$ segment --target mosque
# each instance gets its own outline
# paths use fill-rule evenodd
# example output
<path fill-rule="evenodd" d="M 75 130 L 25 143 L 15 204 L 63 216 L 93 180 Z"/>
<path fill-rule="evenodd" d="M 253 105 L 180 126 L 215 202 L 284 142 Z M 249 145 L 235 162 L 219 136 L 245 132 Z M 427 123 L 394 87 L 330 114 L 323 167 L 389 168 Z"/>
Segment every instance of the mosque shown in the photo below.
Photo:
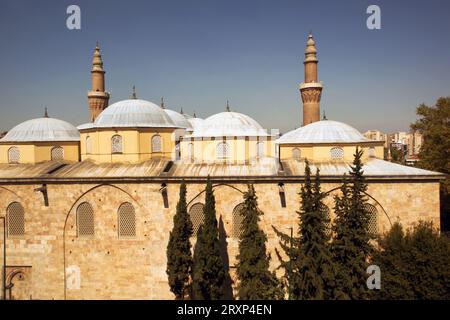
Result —
<path fill-rule="evenodd" d="M 89 122 L 76 127 L 65 121 L 52 118 L 46 112 L 44 117 L 26 121 L 12 128 L 0 141 L 0 221 L 7 241 L 1 240 L 3 297 L 10 299 L 173 299 L 168 284 L 166 272 L 166 249 L 178 198 L 180 184 L 183 179 L 187 184 L 188 209 L 196 233 L 203 218 L 205 178 L 210 175 L 214 185 L 222 248 L 231 277 L 235 281 L 234 269 L 242 220 L 240 210 L 248 183 L 254 184 L 260 208 L 263 212 L 261 226 L 268 235 L 268 250 L 273 253 L 280 243 L 271 226 L 281 230 L 296 229 L 296 212 L 299 208 L 299 190 L 304 179 L 305 159 L 310 161 L 313 172 L 319 167 L 322 179 L 327 214 L 333 219 L 333 196 L 337 193 L 344 173 L 348 172 L 357 146 L 363 149 L 364 173 L 368 183 L 367 196 L 371 233 L 383 233 L 397 220 L 407 227 L 421 220 L 429 220 L 439 227 L 439 182 L 441 174 L 383 161 L 383 142 L 370 140 L 346 123 L 320 118 L 320 103 L 323 83 L 318 80 L 316 47 L 313 35 L 308 35 L 304 60 L 304 82 L 298 86 L 303 104 L 303 126 L 279 136 L 278 132 L 268 131 L 250 116 L 233 111 L 228 103 L 225 110 L 204 119 L 167 109 L 162 99 L 160 105 L 138 98 L 134 90 L 130 99 L 109 104 L 110 95 L 106 90 L 103 62 L 98 45 L 95 49 L 91 72 L 92 86 L 88 94 Z M 272 268 L 277 266 L 276 254 L 272 254 Z"/>

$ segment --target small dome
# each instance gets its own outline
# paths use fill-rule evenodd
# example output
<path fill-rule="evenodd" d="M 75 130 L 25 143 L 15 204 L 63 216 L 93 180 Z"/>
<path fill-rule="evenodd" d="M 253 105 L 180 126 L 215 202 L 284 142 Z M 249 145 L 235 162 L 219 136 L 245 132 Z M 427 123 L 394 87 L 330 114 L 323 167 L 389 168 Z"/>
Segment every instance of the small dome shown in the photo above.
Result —
<path fill-rule="evenodd" d="M 164 109 L 164 110 L 174 123 L 177 127 L 184 128 L 188 131 L 193 131 L 193 127 L 184 115 L 172 110 L 168 109 Z"/>
<path fill-rule="evenodd" d="M 175 128 L 177 127 L 167 113 L 160 107 L 148 101 L 137 99 L 130 99 L 117 102 L 107 107 L 96 119 L 92 127 L 97 128 L 131 127 L 152 127 L 159 128 L 166 127 Z"/>
<path fill-rule="evenodd" d="M 246 115 L 236 112 L 226 111 L 211 116 L 201 122 L 199 126 L 194 127 L 193 137 L 223 137 L 246 136 L 268 136 L 267 132 L 253 119 Z"/>
<path fill-rule="evenodd" d="M 57 141 L 61 142 L 72 141 L 80 141 L 80 136 L 79 131 L 71 124 L 65 121 L 52 118 L 45 117 L 29 120 L 21 123 L 10 130 L 0 141 L 5 142 L 48 142 Z"/>
<path fill-rule="evenodd" d="M 371 141 L 363 136 L 358 130 L 344 123 L 330 120 L 323 120 L 314 122 L 287 133 L 280 137 L 276 142 L 280 144 L 297 144 L 320 143 L 355 143 Z"/>
<path fill-rule="evenodd" d="M 191 125 L 193 129 L 194 130 L 203 124 L 205 120 L 200 118 L 192 117 L 188 118 L 187 120 Z"/>

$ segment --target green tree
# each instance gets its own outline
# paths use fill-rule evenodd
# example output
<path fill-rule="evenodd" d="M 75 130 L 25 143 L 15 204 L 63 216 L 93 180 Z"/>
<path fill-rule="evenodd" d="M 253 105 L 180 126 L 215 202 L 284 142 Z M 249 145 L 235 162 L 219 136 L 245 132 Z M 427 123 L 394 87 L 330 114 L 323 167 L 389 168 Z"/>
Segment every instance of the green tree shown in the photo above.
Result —
<path fill-rule="evenodd" d="M 192 223 L 187 211 L 186 194 L 186 186 L 184 180 L 180 186 L 179 199 L 176 209 L 176 213 L 173 219 L 173 228 L 170 234 L 167 249 L 167 267 L 166 272 L 168 276 L 170 289 L 175 295 L 176 299 L 185 299 L 189 291 L 189 284 L 192 268 L 192 259 L 190 239 L 192 235 L 193 231 Z"/>
<path fill-rule="evenodd" d="M 411 128 L 421 133 L 423 138 L 423 142 L 419 154 L 419 159 L 418 166 L 425 169 L 441 172 L 446 174 L 446 179 L 441 185 L 440 191 L 441 197 L 441 229 L 444 231 L 450 231 L 450 97 L 442 97 L 437 100 L 435 105 L 431 107 L 421 104 L 417 109 L 417 114 L 419 118 L 416 122 L 411 125 Z"/>
<path fill-rule="evenodd" d="M 382 299 L 446 299 L 450 299 L 450 241 L 448 237 L 442 235 L 433 227 L 432 223 L 423 221 L 405 234 L 399 224 L 394 224 L 390 231 L 381 239 L 379 249 L 373 254 L 373 263 L 379 266 L 381 270 L 381 290 L 376 292 L 376 297 Z"/>
<path fill-rule="evenodd" d="M 243 217 L 242 232 L 239 239 L 239 253 L 237 257 L 237 275 L 239 280 L 238 291 L 239 300 L 266 300 L 283 299 L 284 293 L 275 274 L 269 270 L 270 255 L 267 254 L 266 249 L 267 236 L 259 226 L 260 217 L 263 213 L 258 209 L 257 198 L 253 185 L 248 185 L 248 190 L 244 195 L 244 206 L 241 212 Z"/>
<path fill-rule="evenodd" d="M 338 274 L 337 278 L 338 286 L 344 292 L 342 298 L 359 299 L 364 299 L 368 298 L 368 291 L 366 285 L 366 278 L 367 260 L 371 253 L 372 248 L 370 244 L 371 237 L 368 230 L 369 216 L 365 205 L 367 200 L 365 194 L 367 187 L 363 174 L 361 158 L 364 151 L 357 148 L 351 169 L 349 178 L 344 177 L 344 181 L 341 187 L 341 195 L 335 197 L 335 212 L 336 216 L 333 227 L 334 235 L 332 243 L 332 249 L 333 257 L 337 267 Z"/>
<path fill-rule="evenodd" d="M 216 216 L 215 203 L 215 199 L 210 178 L 208 176 L 205 192 L 205 201 L 204 212 L 205 218 L 204 223 L 199 230 L 195 247 L 194 252 L 192 295 L 194 299 L 205 300 L 215 300 L 222 299 L 224 295 L 224 290 L 225 270 L 220 251 L 220 246 L 218 234 L 218 224 Z"/>
<path fill-rule="evenodd" d="M 334 299 L 341 296 L 335 282 L 336 272 L 330 251 L 329 236 L 327 230 L 328 218 L 325 213 L 323 201 L 324 195 L 321 190 L 319 169 L 317 170 L 314 184 L 311 180 L 311 171 L 308 163 L 306 160 L 305 175 L 305 182 L 301 189 L 301 207 L 298 213 L 299 223 L 299 232 L 297 237 L 292 238 L 276 229 L 275 230 L 281 239 L 280 245 L 290 260 L 281 262 L 281 266 L 285 269 L 290 299 Z M 278 255 L 280 259 L 282 255 Z"/>

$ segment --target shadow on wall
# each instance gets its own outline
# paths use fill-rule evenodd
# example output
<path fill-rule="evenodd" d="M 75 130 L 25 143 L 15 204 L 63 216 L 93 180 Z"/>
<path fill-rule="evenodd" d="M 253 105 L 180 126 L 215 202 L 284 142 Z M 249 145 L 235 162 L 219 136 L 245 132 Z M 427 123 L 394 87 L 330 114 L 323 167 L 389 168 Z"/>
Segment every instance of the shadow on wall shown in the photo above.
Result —
<path fill-rule="evenodd" d="M 225 275 L 224 288 L 224 299 L 231 300 L 233 299 L 233 291 L 232 286 L 233 282 L 230 275 L 228 249 L 227 250 L 228 244 L 226 240 L 227 236 L 222 218 L 220 215 L 219 224 L 219 236 L 220 252 L 224 266 L 225 270 Z"/>

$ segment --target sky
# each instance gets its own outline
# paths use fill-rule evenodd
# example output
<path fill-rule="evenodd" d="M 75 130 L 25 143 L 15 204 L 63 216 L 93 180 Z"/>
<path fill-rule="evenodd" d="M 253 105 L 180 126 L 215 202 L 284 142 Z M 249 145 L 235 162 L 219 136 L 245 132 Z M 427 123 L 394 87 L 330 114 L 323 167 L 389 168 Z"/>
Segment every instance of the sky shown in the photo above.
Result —
<path fill-rule="evenodd" d="M 134 84 L 138 97 L 157 103 L 164 97 L 168 108 L 193 114 L 203 118 L 225 110 L 226 100 L 230 101 L 231 109 L 251 116 L 267 129 L 293 130 L 301 125 L 302 107 L 298 86 L 303 80 L 303 61 L 307 35 L 311 30 L 315 38 L 319 61 L 319 78 L 324 84 L 321 105 L 328 119 L 346 122 L 361 131 L 376 129 L 388 132 L 407 130 L 416 117 L 415 110 L 421 102 L 432 106 L 439 96 L 450 96 L 450 0 L 415 1 L 411 0 L 382 1 L 372 0 L 321 1 L 283 0 L 164 0 L 152 1 L 122 0 L 112 1 L 42 0 L 38 1 L 0 0 L 0 130 L 8 130 L 22 121 L 43 116 L 45 106 L 51 116 L 78 125 L 89 121 L 89 112 L 86 94 L 90 87 L 90 73 L 93 50 L 97 40 L 100 44 L 106 74 L 106 87 L 111 93 L 110 103 L 129 98 Z M 77 4 L 81 10 L 81 30 L 69 30 L 66 25 L 67 6 Z M 373 3 L 381 8 L 381 30 L 368 30 L 366 8 Z"/>

